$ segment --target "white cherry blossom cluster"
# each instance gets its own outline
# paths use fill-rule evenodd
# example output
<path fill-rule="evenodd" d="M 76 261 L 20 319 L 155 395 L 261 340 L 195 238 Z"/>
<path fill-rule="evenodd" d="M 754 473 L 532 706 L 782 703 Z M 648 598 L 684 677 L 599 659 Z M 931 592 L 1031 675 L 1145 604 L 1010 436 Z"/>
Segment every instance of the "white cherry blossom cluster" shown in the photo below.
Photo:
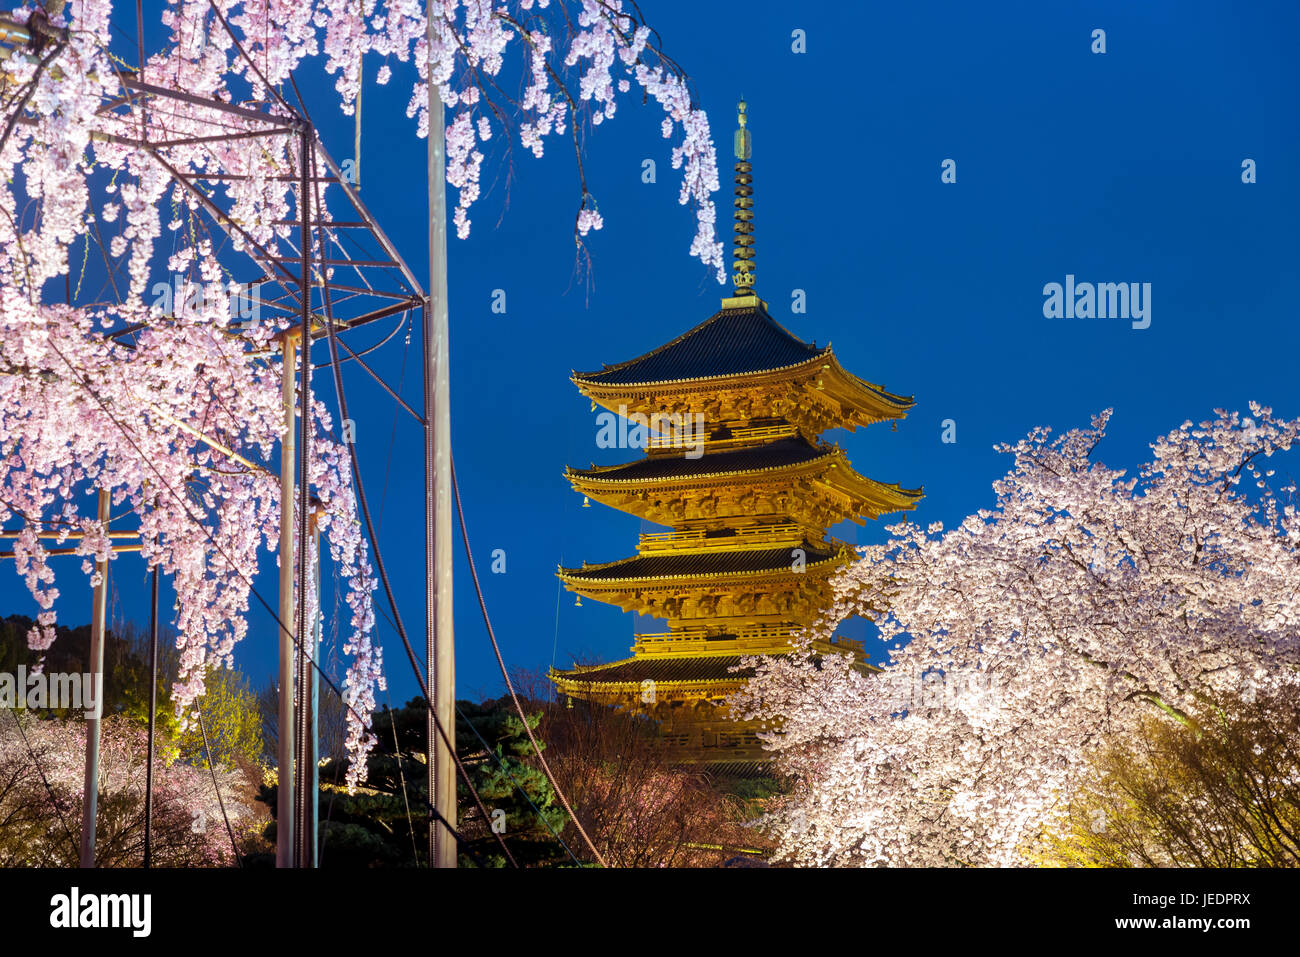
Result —
<path fill-rule="evenodd" d="M 407 108 L 420 136 L 428 135 L 427 77 L 430 64 L 444 105 L 456 112 L 446 125 L 447 181 L 459 191 L 453 219 L 460 239 L 470 235 L 469 209 L 480 197 L 479 177 L 484 155 L 477 147 L 491 138 L 493 126 L 515 126 L 521 145 L 540 158 L 546 137 L 571 131 L 579 138 L 588 122 L 593 128 L 615 115 L 617 93 L 630 93 L 632 80 L 664 110 L 663 136 L 670 139 L 680 127 L 682 139 L 672 150 L 672 168 L 684 170 L 679 202 L 696 208 L 696 229 L 690 250 L 724 282 L 723 246 L 716 236 L 716 209 L 711 195 L 719 189 L 716 155 L 706 114 L 694 104 L 684 75 L 648 43 L 652 34 L 633 4 L 610 0 L 492 2 L 488 0 L 432 0 L 434 44 L 429 45 L 424 0 L 306 0 L 267 0 L 217 4 L 241 32 L 243 46 L 256 68 L 231 55 L 230 40 L 212 26 L 208 0 L 177 0 L 169 24 L 178 29 L 178 49 L 188 56 L 179 77 L 203 71 L 202 89 L 230 71 L 237 71 L 258 98 L 287 79 L 300 62 L 324 52 L 326 72 L 337 75 L 336 88 L 345 114 L 354 109 L 366 54 L 383 57 L 375 77 L 382 85 L 392 78 L 392 61 L 413 63 L 418 73 Z M 512 43 L 526 49 L 527 86 L 518 101 L 505 94 L 501 81 Z M 581 202 L 574 228 L 580 237 L 604 222 L 593 210 L 578 155 Z"/>
<path fill-rule="evenodd" d="M 1300 422 L 1277 419 L 1268 408 L 1252 404 L 1249 416 L 1223 411 L 1197 426 L 1190 422 L 1153 442 L 1151 460 L 1131 477 L 1094 459 L 1109 413 L 1055 439 L 1046 428 L 1003 450 L 1015 457 L 1014 469 L 994 485 L 998 501 L 950 530 L 904 523 L 836 579 L 834 605 L 815 631 L 824 635 L 852 614 L 868 618 L 895 648 L 881 673 L 859 674 L 842 655 L 817 659 L 810 651 L 766 659 L 737 703 L 743 714 L 773 722 L 765 740 L 800 785 L 768 819 L 785 859 L 816 865 L 1014 865 L 1029 861 L 1054 812 L 1086 783 L 1088 755 L 1107 742 L 1124 741 L 1145 713 L 1184 721 L 1198 702 L 1296 682 L 1300 667 L 1300 528 L 1294 483 L 1276 481 L 1283 467 L 1269 460 L 1295 446 Z M 933 676 L 971 693 L 917 696 L 911 688 Z"/>
<path fill-rule="evenodd" d="M 247 635 L 250 589 L 262 550 L 278 546 L 279 488 L 266 470 L 282 437 L 279 359 L 271 338 L 290 321 L 281 317 L 235 328 L 221 293 L 234 255 L 297 257 L 300 159 L 295 135 L 250 135 L 271 125 L 250 115 L 213 109 L 216 102 L 291 121 L 292 74 L 314 57 L 333 76 L 343 112 L 353 110 L 364 65 L 388 82 L 396 62 L 415 66 L 411 114 L 428 130 L 424 77 L 431 68 L 451 117 L 446 128 L 449 183 L 460 192 L 454 218 L 459 235 L 467 235 L 484 161 L 481 146 L 500 130 L 540 157 L 547 136 L 573 135 L 583 196 L 574 224 L 578 238 L 603 225 L 582 173 L 581 134 L 615 114 L 616 98 L 635 82 L 664 109 L 663 136 L 681 132 L 672 163 L 685 171 L 680 201 L 695 205 L 698 225 L 691 251 L 722 275 L 722 247 L 714 234 L 717 167 L 706 115 L 694 105 L 683 75 L 654 46 L 635 6 L 615 0 L 573 2 L 452 0 L 432 4 L 434 44 L 429 48 L 423 0 L 166 0 L 160 13 L 168 41 L 141 64 L 134 81 L 178 92 L 178 97 L 123 97 L 136 50 L 109 29 L 114 0 L 71 0 L 39 42 L 0 58 L 0 386 L 0 521 L 14 532 L 15 568 L 38 605 L 30 646 L 43 650 L 53 639 L 58 588 L 50 548 L 73 546 L 91 582 L 99 560 L 117 560 L 95 513 L 95 490 L 111 490 L 113 531 L 138 528 L 142 556 L 174 582 L 181 675 L 175 698 L 183 715 L 202 693 L 207 668 L 229 664 L 235 644 Z M 353 786 L 364 771 L 375 688 L 382 685 L 382 660 L 373 636 L 375 575 L 357 516 L 349 460 L 323 406 L 316 403 L 310 469 L 330 557 L 347 586 L 349 669 L 345 680 Z M 94 246 L 114 276 L 112 302 L 75 295 Z M 149 300 L 156 283 L 179 278 L 217 294 L 178 297 L 169 309 Z M 500 92 L 512 42 L 523 52 L 524 92 L 518 103 Z M 37 23 L 30 3 L 6 12 L 14 23 Z M 332 184 L 325 182 L 316 218 L 328 221 Z M 193 190 L 176 179 L 199 177 Z"/>

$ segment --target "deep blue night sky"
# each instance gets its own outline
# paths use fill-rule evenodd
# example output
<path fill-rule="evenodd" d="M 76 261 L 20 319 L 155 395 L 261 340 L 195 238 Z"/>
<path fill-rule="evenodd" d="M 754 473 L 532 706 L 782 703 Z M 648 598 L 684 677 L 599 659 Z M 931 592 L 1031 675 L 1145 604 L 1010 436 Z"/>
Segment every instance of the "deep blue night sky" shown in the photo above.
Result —
<path fill-rule="evenodd" d="M 1286 417 L 1300 416 L 1295 363 L 1300 149 L 1297 120 L 1299 7 L 1292 3 L 1110 3 L 704 4 L 642 0 L 642 10 L 688 73 L 711 120 L 723 174 L 719 216 L 729 217 L 735 100 L 746 96 L 753 135 L 758 289 L 778 321 L 807 341 L 831 342 L 846 369 L 918 401 L 902 424 L 834 435 L 862 473 L 926 491 L 915 520 L 951 524 L 993 501 L 990 486 L 1011 464 L 991 448 L 1039 425 L 1074 428 L 1105 407 L 1116 409 L 1100 460 L 1134 469 L 1156 435 L 1256 398 Z M 595 416 L 568 374 L 640 355 L 709 317 L 727 292 L 688 252 L 694 217 L 675 201 L 680 183 L 658 129 L 662 113 L 631 95 L 591 137 L 586 176 L 607 226 L 589 238 L 590 276 L 576 272 L 571 228 L 579 196 L 571 149 L 554 137 L 540 162 L 519 149 L 507 174 L 498 130 L 469 241 L 450 240 L 454 455 L 489 606 L 509 664 L 540 670 L 578 654 L 613 659 L 628 654 L 634 619 L 615 608 L 557 593 L 555 567 L 632 555 L 641 521 L 600 506 L 585 509 L 561 477 L 564 466 L 627 460 L 633 453 L 597 449 Z M 421 452 L 417 427 L 394 417 L 391 402 L 360 373 L 346 375 L 371 507 L 383 500 L 381 544 L 418 650 L 423 644 Z M 373 85 L 379 62 L 367 62 L 361 195 L 419 274 L 426 272 L 424 146 L 404 112 L 412 71 L 397 65 L 388 88 Z M 1080 281 L 1151 283 L 1151 328 L 1136 330 L 1123 320 L 1044 319 L 1042 286 L 1072 274 Z M 457 559 L 458 696 L 499 694 L 500 683 L 463 559 Z M 299 78 L 330 151 L 340 160 L 352 151 L 352 122 L 331 111 L 326 81 Z M 274 667 L 275 625 L 256 605 L 237 660 L 260 684 Z M 144 579 L 137 556 L 124 556 L 114 567 L 118 614 L 144 621 Z M 416 688 L 395 633 L 380 620 L 394 702 Z M 419 330 L 406 359 L 403 395 L 419 405 Z M 401 335 L 373 363 L 394 384 L 402 377 Z M 10 611 L 35 614 L 22 584 L 6 576 L 2 594 Z M 87 621 L 90 603 L 65 586 L 60 620 Z M 489 552 L 506 550 L 507 574 L 488 574 Z M 1242 184 L 1242 160 L 1256 161 L 1258 183 Z M 942 420 L 956 420 L 957 443 L 941 443 Z M 807 314 L 790 313 L 794 289 L 806 291 Z M 941 183 L 941 162 L 956 160 L 957 183 Z M 657 183 L 641 182 L 643 159 L 657 161 Z M 807 53 L 791 52 L 793 30 L 806 30 Z M 491 312 L 493 289 L 506 291 L 506 314 Z M 1095 28 L 1106 30 L 1106 53 L 1090 52 Z M 257 583 L 274 605 L 273 566 Z M 884 528 L 869 524 L 858 542 L 880 540 Z M 72 564 L 60 570 L 68 587 L 79 574 Z"/>

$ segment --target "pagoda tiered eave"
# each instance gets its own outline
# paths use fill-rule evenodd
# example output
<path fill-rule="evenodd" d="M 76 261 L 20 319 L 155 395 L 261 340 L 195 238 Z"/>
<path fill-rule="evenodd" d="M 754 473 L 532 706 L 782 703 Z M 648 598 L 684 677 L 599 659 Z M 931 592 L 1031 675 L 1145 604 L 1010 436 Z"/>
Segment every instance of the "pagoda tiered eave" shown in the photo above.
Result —
<path fill-rule="evenodd" d="M 805 542 L 794 548 L 752 549 L 736 552 L 644 555 L 573 569 L 560 568 L 556 573 L 569 591 L 637 613 L 667 620 L 672 628 L 706 622 L 730 622 L 733 627 L 776 624 L 808 616 L 831 600 L 829 580 L 840 567 L 852 561 L 853 548 L 839 542 Z"/>
<path fill-rule="evenodd" d="M 578 666 L 562 671 L 551 669 L 550 676 L 562 694 L 590 696 L 594 693 L 615 698 L 639 695 L 647 681 L 654 682 L 657 693 L 676 699 L 717 698 L 739 691 L 753 674 L 753 668 L 746 666 L 745 659 L 758 655 L 780 656 L 792 653 L 796 649 L 787 644 L 745 654 L 725 653 L 714 656 L 705 656 L 652 658 L 639 655 L 603 664 Z M 834 642 L 821 639 L 810 641 L 808 647 L 815 655 L 847 654 L 855 658 L 854 668 L 863 673 L 881 670 L 862 659 L 862 649 L 859 643 L 837 638 Z"/>
<path fill-rule="evenodd" d="M 791 548 L 770 548 L 739 551 L 650 555 L 641 554 L 605 563 L 585 564 L 581 568 L 559 569 L 558 575 L 566 585 L 585 586 L 593 589 L 618 587 L 633 583 L 663 582 L 708 584 L 745 578 L 765 579 L 814 574 L 823 567 L 844 563 L 851 551 L 848 545 L 804 542 L 795 547 L 802 551 L 802 562 L 795 571 Z"/>
<path fill-rule="evenodd" d="M 711 517 L 741 519 L 786 511 L 797 516 L 807 513 L 800 521 L 824 527 L 846 518 L 872 518 L 913 508 L 923 495 L 923 489 L 908 489 L 871 479 L 855 471 L 841 448 L 828 445 L 813 446 L 799 439 L 787 439 L 765 445 L 704 455 L 693 460 L 683 455 L 652 455 L 631 463 L 585 469 L 566 469 L 565 476 L 577 492 L 615 508 L 667 526 L 705 517 L 699 510 L 701 499 L 713 502 Z"/>

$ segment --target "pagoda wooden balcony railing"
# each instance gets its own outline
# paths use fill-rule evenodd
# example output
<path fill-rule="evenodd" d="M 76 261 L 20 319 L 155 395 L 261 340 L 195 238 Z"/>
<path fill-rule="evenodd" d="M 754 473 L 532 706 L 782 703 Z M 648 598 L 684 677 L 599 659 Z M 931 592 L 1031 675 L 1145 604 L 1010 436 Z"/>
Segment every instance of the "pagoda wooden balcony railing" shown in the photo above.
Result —
<path fill-rule="evenodd" d="M 723 529 L 690 529 L 642 534 L 639 539 L 639 551 L 643 553 L 665 551 L 699 552 L 728 551 L 751 548 L 772 548 L 784 545 L 796 546 L 804 541 L 810 530 L 801 525 L 793 523 L 776 524 L 755 524 Z"/>
<path fill-rule="evenodd" d="M 647 451 L 653 453 L 679 451 L 703 441 L 704 451 L 738 445 L 756 445 L 793 437 L 800 432 L 795 425 L 783 423 L 778 425 L 744 427 L 731 429 L 719 436 L 686 436 L 681 432 L 650 435 Z"/>
<path fill-rule="evenodd" d="M 860 640 L 851 639 L 841 636 L 835 636 L 829 641 L 815 640 L 811 646 L 816 650 L 829 650 L 842 652 L 847 651 L 855 652 L 865 656 L 865 643 Z"/>
<path fill-rule="evenodd" d="M 678 656 L 682 657 L 725 656 L 748 654 L 758 655 L 778 652 L 788 645 L 788 639 L 784 640 L 777 636 L 762 638 L 684 638 L 671 634 L 658 635 L 635 635 L 636 643 L 631 650 L 640 657 Z"/>
<path fill-rule="evenodd" d="M 788 624 L 765 626 L 744 626 L 727 629 L 725 633 L 727 637 L 760 638 L 783 640 L 800 630 L 801 626 Z M 683 625 L 666 633 L 641 635 L 635 637 L 656 638 L 668 638 L 672 637 L 698 639 L 717 637 L 722 630 L 718 627 L 711 628 L 701 625 Z"/>
<path fill-rule="evenodd" d="M 754 655 L 779 653 L 789 649 L 791 636 L 798 628 L 776 628 L 770 629 L 742 628 L 727 636 L 710 635 L 705 628 L 681 628 L 673 632 L 657 634 L 637 634 L 631 650 L 637 657 L 684 657 Z M 814 640 L 813 649 L 819 651 L 851 652 L 865 656 L 865 644 L 861 641 L 835 636 L 832 641 Z"/>
<path fill-rule="evenodd" d="M 715 652 L 719 654 L 762 653 L 762 649 L 774 649 L 788 645 L 791 635 L 798 628 L 786 625 L 763 628 L 750 626 L 734 629 L 723 635 L 718 635 L 718 628 L 710 629 L 703 626 L 683 626 L 666 633 L 633 635 L 636 641 L 632 651 L 642 656 L 679 655 L 696 655 Z"/>
<path fill-rule="evenodd" d="M 755 735 L 719 734 L 708 743 L 694 743 L 691 735 L 675 732 L 669 732 L 662 735 L 663 742 L 670 750 L 674 761 L 681 763 L 696 763 L 762 759 L 765 755 L 760 741 Z"/>

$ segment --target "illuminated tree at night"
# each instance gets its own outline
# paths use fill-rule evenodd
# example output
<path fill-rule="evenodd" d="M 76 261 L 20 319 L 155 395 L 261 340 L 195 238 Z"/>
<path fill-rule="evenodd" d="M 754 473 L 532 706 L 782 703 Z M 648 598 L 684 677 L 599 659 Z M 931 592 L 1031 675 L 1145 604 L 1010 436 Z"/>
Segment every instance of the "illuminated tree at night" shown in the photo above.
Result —
<path fill-rule="evenodd" d="M 251 583 L 262 548 L 275 549 L 281 498 L 274 477 L 254 463 L 269 460 L 284 431 L 276 334 L 292 323 L 292 315 L 247 316 L 231 306 L 229 258 L 303 255 L 290 214 L 312 201 L 328 221 L 328 198 L 343 188 L 317 160 L 310 161 L 314 196 L 300 196 L 303 170 L 295 136 L 264 135 L 278 119 L 290 124 L 293 72 L 313 60 L 334 78 L 339 108 L 353 111 L 364 63 L 373 63 L 381 85 L 405 64 L 411 69 L 413 134 L 424 136 L 428 120 L 424 78 L 430 69 L 450 113 L 446 128 L 447 182 L 456 189 L 455 232 L 467 236 L 484 158 L 479 145 L 502 133 L 538 157 L 552 137 L 571 144 L 579 165 L 575 240 L 603 225 L 581 171 L 585 133 L 615 115 L 620 96 L 636 87 L 663 110 L 662 133 L 683 176 L 679 200 L 695 208 L 695 234 L 689 250 L 722 279 L 722 249 L 714 234 L 717 169 L 707 118 L 695 105 L 685 77 L 631 3 L 435 1 L 432 51 L 422 3 L 327 0 L 185 0 L 164 5 L 165 44 L 136 70 L 123 65 L 137 53 L 110 30 L 110 21 L 135 23 L 136 5 L 105 0 L 18 7 L 5 17 L 8 54 L 0 62 L 0 424 L 0 521 L 16 529 L 16 568 L 41 610 L 28 644 L 42 650 L 52 641 L 59 588 L 50 549 L 73 546 L 87 577 L 97 575 L 93 562 L 112 558 L 110 537 L 86 502 L 96 489 L 109 490 L 114 523 L 137 525 L 142 557 L 174 581 L 181 677 L 173 700 L 182 714 L 202 695 L 206 667 L 227 664 L 247 628 Z M 345 684 L 351 752 L 361 759 L 374 741 L 366 728 L 382 672 L 371 596 L 378 584 L 360 521 L 347 446 L 324 403 L 313 401 L 310 476 L 329 553 L 346 585 L 352 661 Z M 77 295 L 92 242 L 110 275 L 124 274 L 112 301 L 86 302 Z M 514 52 L 525 78 L 521 99 L 506 96 L 497 80 Z M 226 240 L 201 216 L 217 207 Z M 205 178 L 216 185 L 201 194 L 180 184 Z M 159 305 L 157 279 L 177 292 Z M 366 765 L 354 760 L 350 784 Z"/>
<path fill-rule="evenodd" d="M 1110 414 L 1053 439 L 1045 428 L 1002 450 L 1014 457 L 1014 468 L 994 485 L 997 506 L 967 517 L 957 529 L 896 524 L 887 543 L 865 548 L 862 560 L 842 573 L 823 630 L 853 614 L 872 620 L 886 643 L 899 643 L 882 672 L 862 675 L 837 655 L 768 658 L 739 700 L 747 712 L 782 722 L 767 742 L 798 785 L 768 820 L 783 857 L 804 864 L 1012 865 L 1031 859 L 1046 829 L 1087 783 L 1091 758 L 1107 743 L 1139 740 L 1142 722 L 1154 716 L 1179 723 L 1225 696 L 1274 694 L 1296 684 L 1300 655 L 1300 525 L 1294 481 L 1279 482 L 1269 458 L 1294 446 L 1300 422 L 1277 419 L 1268 408 L 1252 405 L 1249 417 L 1223 411 L 1197 426 L 1189 422 L 1153 442 L 1151 460 L 1131 477 L 1094 459 Z"/>

